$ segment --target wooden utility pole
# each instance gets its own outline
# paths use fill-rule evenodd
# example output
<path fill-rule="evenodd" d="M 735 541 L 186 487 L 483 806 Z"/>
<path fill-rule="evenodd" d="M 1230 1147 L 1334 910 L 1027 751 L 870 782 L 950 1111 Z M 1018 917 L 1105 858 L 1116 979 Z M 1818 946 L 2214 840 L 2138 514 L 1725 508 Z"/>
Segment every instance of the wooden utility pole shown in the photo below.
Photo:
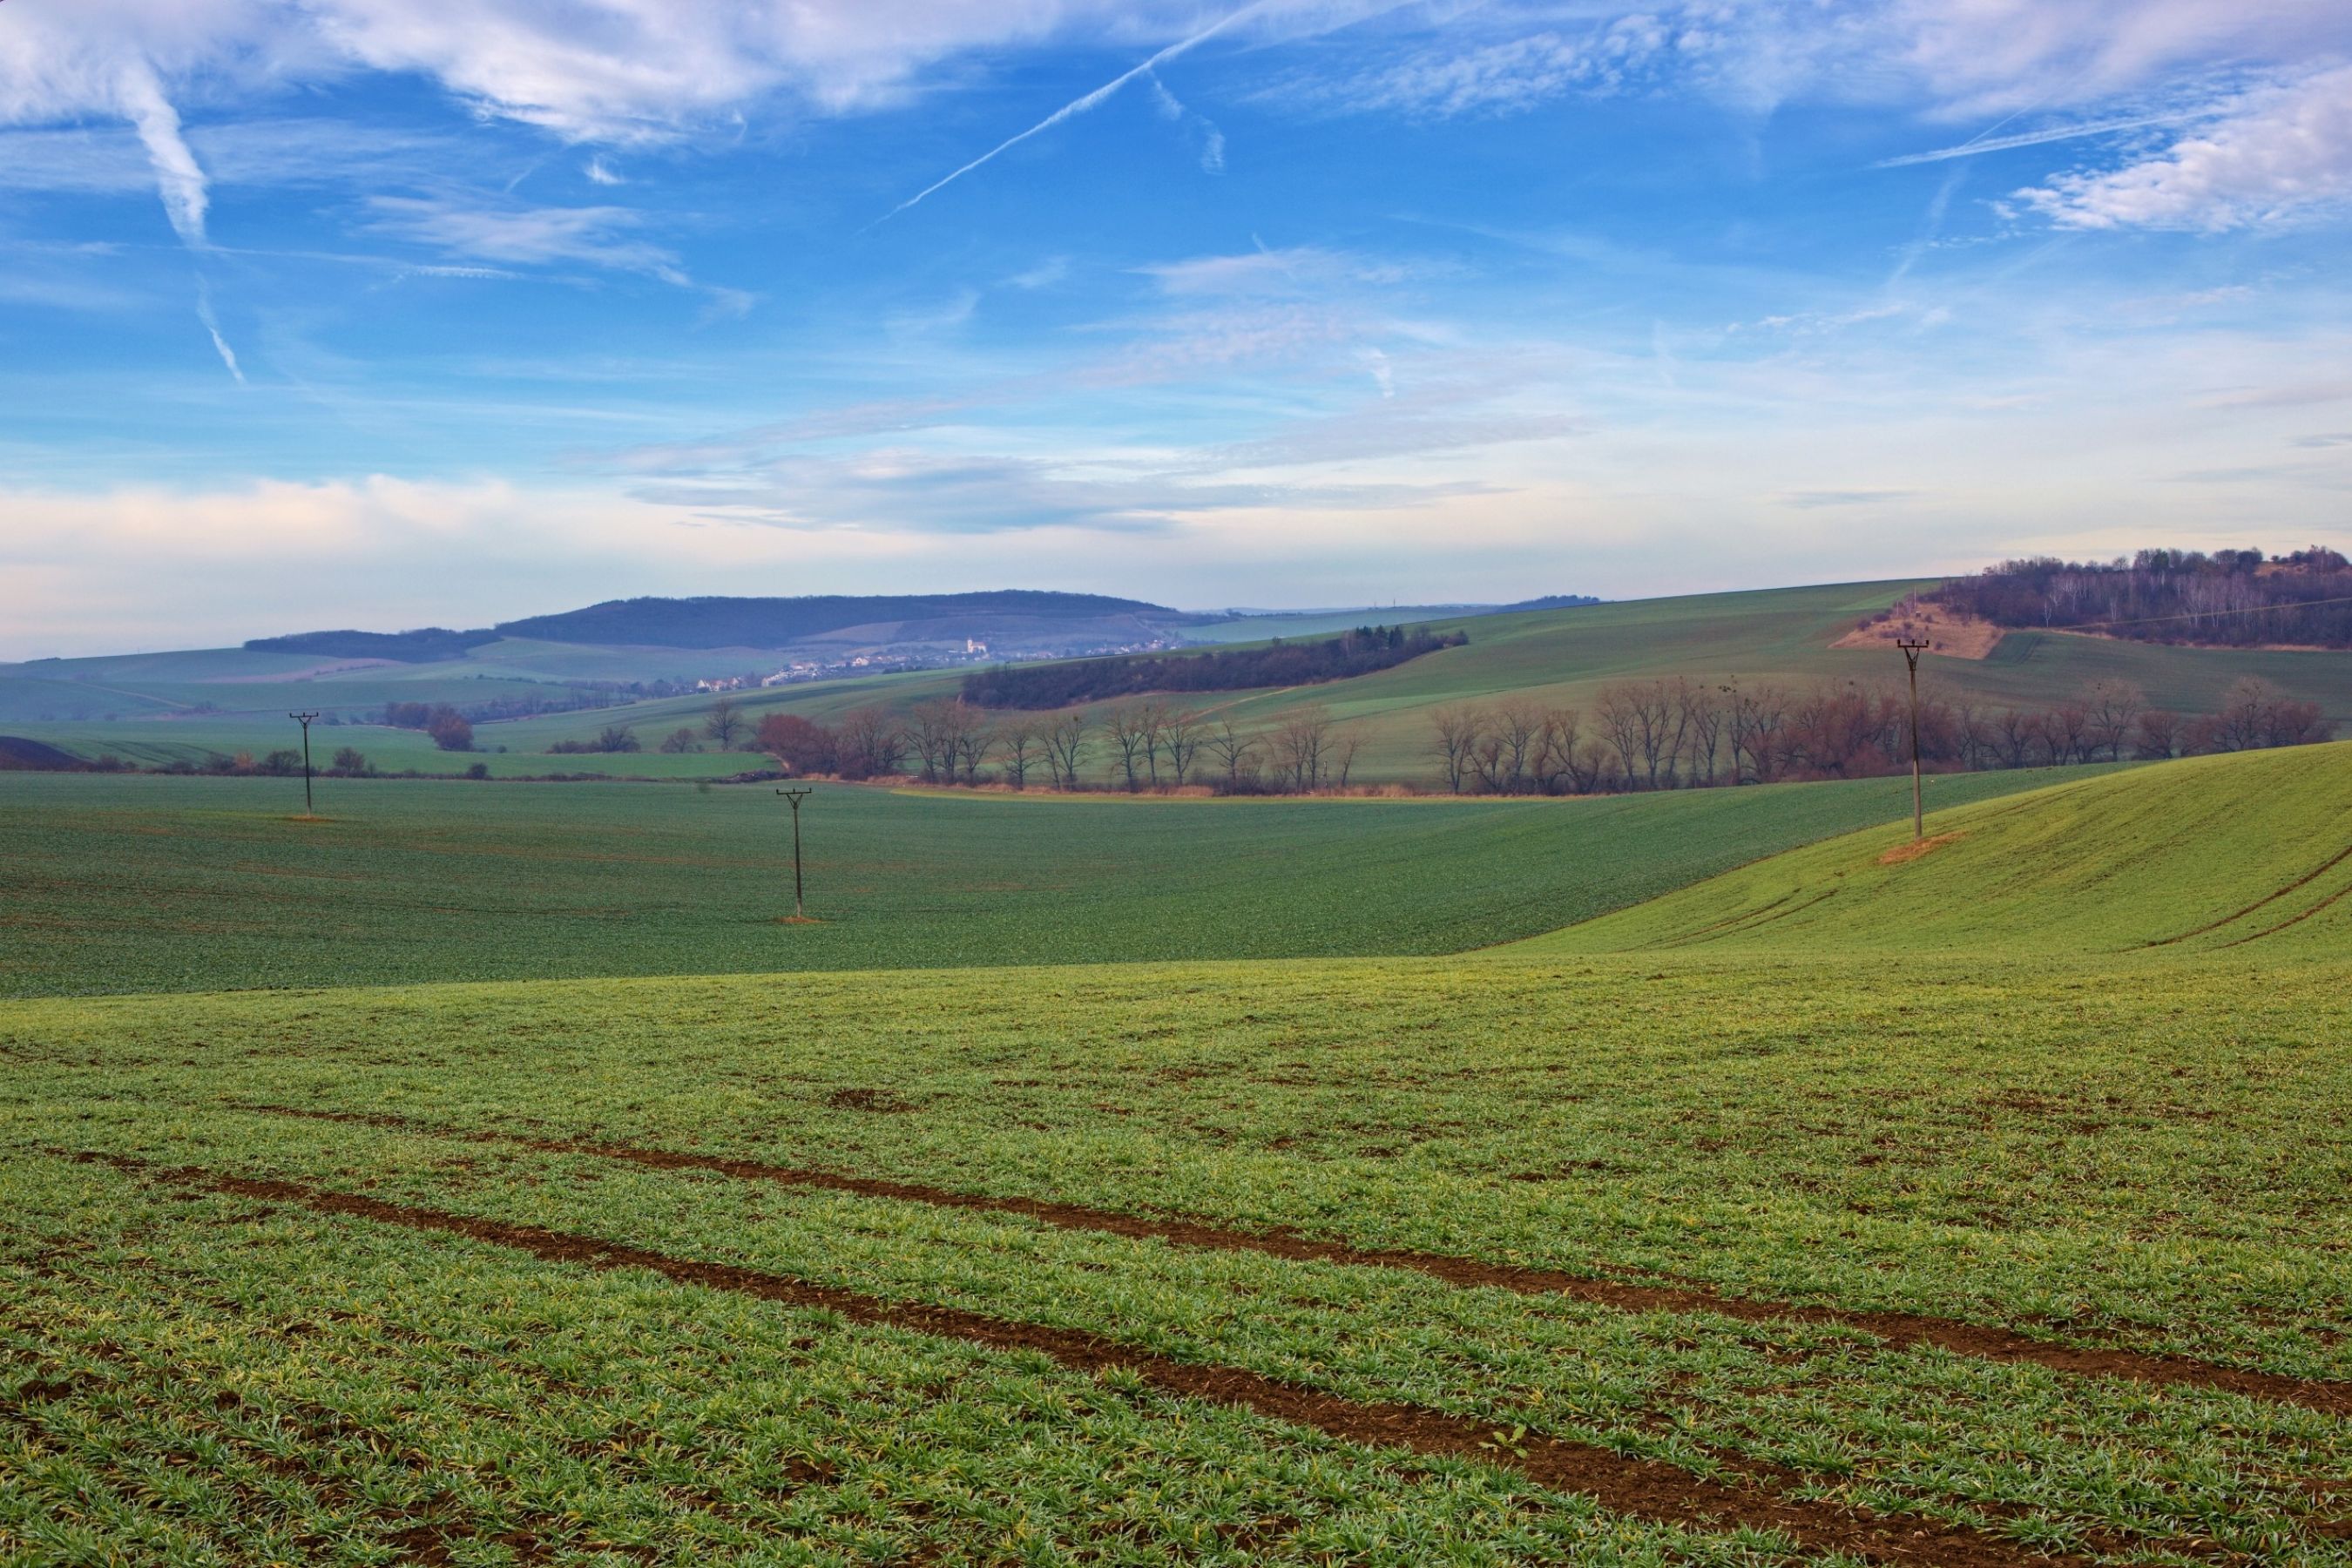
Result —
<path fill-rule="evenodd" d="M 289 717 L 300 723 L 303 741 L 303 759 L 305 791 L 305 816 L 314 815 L 312 797 L 312 770 L 310 755 L 310 731 L 311 722 L 320 716 L 317 711 L 304 712 L 289 712 Z"/>
<path fill-rule="evenodd" d="M 802 801 L 814 792 L 809 786 L 791 789 L 778 789 L 776 795 L 788 799 L 793 814 L 795 891 L 795 919 L 804 919 L 801 837 L 798 813 Z"/>
<path fill-rule="evenodd" d="M 1915 844 L 1924 840 L 1920 748 L 1920 730 L 1917 674 L 1919 655 L 1931 647 L 1929 641 L 1898 638 L 1895 645 L 1906 656 L 1909 675 L 1911 725 L 1911 759 L 1914 790 Z"/>

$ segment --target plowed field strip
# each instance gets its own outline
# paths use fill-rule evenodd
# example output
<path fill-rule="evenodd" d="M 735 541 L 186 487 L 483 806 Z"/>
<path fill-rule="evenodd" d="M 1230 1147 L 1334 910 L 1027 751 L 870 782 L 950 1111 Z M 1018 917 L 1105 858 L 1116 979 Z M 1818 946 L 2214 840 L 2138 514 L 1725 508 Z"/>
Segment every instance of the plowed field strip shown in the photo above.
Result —
<path fill-rule="evenodd" d="M 2219 929 L 2240 920 L 2305 886 L 2352 856 L 2352 845 L 2347 847 L 2300 878 L 2228 915 L 2177 935 L 2147 942 L 2142 946 L 2156 947 L 2175 944 Z"/>
<path fill-rule="evenodd" d="M 592 1237 L 405 1205 L 276 1179 L 251 1178 L 85 1151 L 68 1156 L 175 1184 L 506 1247 L 556 1263 L 595 1268 L 641 1268 L 683 1283 L 836 1313 L 855 1322 L 962 1340 L 994 1349 L 1039 1352 L 1079 1373 L 1128 1370 L 1170 1394 L 1241 1407 L 1359 1445 L 1460 1458 L 1516 1471 L 1549 1489 L 1591 1496 L 1612 1510 L 1661 1523 L 1706 1531 L 1748 1528 L 1780 1531 L 1810 1553 L 1840 1551 L 1879 1562 L 1967 1568 L 2084 1563 L 2080 1556 L 2045 1553 L 1966 1526 L 1909 1517 L 1884 1518 L 1865 1510 L 1773 1494 L 1767 1485 L 1793 1479 L 1767 1465 L 1740 1467 L 1752 1484 L 1734 1486 L 1699 1477 L 1671 1464 L 1533 1433 L 1505 1438 L 1489 1426 L 1413 1405 L 1354 1401 L 1233 1367 L 1179 1362 L 1087 1333 L 922 1303 L 888 1301 L 841 1288 L 728 1264 L 677 1258 Z"/>
<path fill-rule="evenodd" d="M 1281 1232 L 1245 1232 L 1192 1218 L 1147 1216 L 1055 1202 L 964 1193 L 923 1184 L 765 1164 L 746 1160 L 579 1141 L 520 1138 L 441 1127 L 406 1118 L 247 1104 L 238 1110 L 330 1121 L 346 1121 L 448 1138 L 615 1160 L 664 1170 L 698 1170 L 745 1179 L 1023 1216 L 1061 1227 L 1160 1240 L 1176 1246 L 1256 1253 L 1294 1259 L 1412 1270 L 1456 1285 L 1503 1289 L 1524 1294 L 1554 1294 L 1628 1311 L 1709 1312 L 1747 1321 L 1783 1321 L 1851 1328 L 1873 1334 L 1899 1350 L 1919 1345 L 1997 1362 L 2032 1363 L 2072 1374 L 2117 1376 L 2147 1383 L 2213 1389 L 2338 1415 L 2352 1414 L 2352 1383 L 2297 1379 L 2158 1352 L 2072 1347 L 2037 1340 L 2006 1330 L 1921 1314 L 1861 1311 L 1726 1296 L 1702 1287 L 1637 1284 L 1403 1249 L 1361 1248 Z"/>

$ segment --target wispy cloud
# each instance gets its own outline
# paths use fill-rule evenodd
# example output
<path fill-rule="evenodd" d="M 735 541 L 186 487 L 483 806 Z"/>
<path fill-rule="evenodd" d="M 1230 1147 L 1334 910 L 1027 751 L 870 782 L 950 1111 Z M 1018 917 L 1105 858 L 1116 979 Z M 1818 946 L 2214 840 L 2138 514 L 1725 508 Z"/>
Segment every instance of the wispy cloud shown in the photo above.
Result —
<path fill-rule="evenodd" d="M 2206 117 L 2207 111 L 2180 111 L 2056 126 L 2004 136 L 1982 136 L 1959 144 L 1880 160 L 1871 166 L 1882 169 L 1911 166 L 2178 123 Z"/>
<path fill-rule="evenodd" d="M 583 174 L 593 183 L 602 186 L 615 186 L 626 184 L 625 178 L 615 170 L 605 157 L 600 154 L 591 157 L 583 167 Z"/>
<path fill-rule="evenodd" d="M 1906 489 L 1815 489 L 1790 492 L 1780 497 L 1783 505 L 1803 510 L 1888 505 L 1913 499 L 1917 492 Z"/>
<path fill-rule="evenodd" d="M 520 265 L 545 265 L 569 261 L 641 274 L 683 288 L 693 287 L 675 251 L 634 236 L 646 221 L 642 214 L 622 207 L 488 206 L 463 197 L 376 195 L 367 200 L 373 231 L 434 247 L 453 254 Z"/>
<path fill-rule="evenodd" d="M 1669 28 L 1654 16 L 1634 15 L 1576 36 L 1549 30 L 1476 45 L 1448 38 L 1399 60 L 1337 79 L 1293 76 L 1263 95 L 1268 100 L 1288 100 L 1342 112 L 1395 112 L 1423 119 L 1518 113 L 1572 93 L 1606 94 L 1617 90 L 1649 69 L 1669 47 Z"/>

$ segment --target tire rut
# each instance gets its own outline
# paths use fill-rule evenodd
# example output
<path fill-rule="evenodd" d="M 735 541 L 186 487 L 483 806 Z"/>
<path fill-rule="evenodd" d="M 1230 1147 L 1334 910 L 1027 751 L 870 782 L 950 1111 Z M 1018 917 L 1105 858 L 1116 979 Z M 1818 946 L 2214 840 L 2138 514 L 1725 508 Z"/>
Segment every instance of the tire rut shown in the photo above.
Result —
<path fill-rule="evenodd" d="M 741 1159 L 574 1140 L 525 1138 L 447 1128 L 404 1117 L 247 1104 L 234 1108 L 261 1113 L 364 1124 L 458 1140 L 612 1160 L 656 1169 L 701 1171 L 748 1180 L 1025 1217 L 1063 1228 L 1103 1233 L 1194 1248 L 1256 1253 L 1287 1259 L 1411 1270 L 1458 1286 L 1495 1288 L 1529 1295 L 1552 1294 L 1630 1312 L 1705 1312 L 1748 1321 L 1784 1321 L 1853 1329 L 1872 1334 L 1898 1351 L 1921 1346 L 1995 1362 L 2032 1363 L 2069 1374 L 2120 1377 L 2150 1384 L 2209 1389 L 2338 1415 L 2352 1415 L 2352 1383 L 2300 1379 L 2160 1352 L 2062 1345 L 2004 1329 L 1923 1314 L 1847 1310 L 1726 1295 L 1698 1283 L 1635 1283 L 1408 1249 L 1357 1247 L 1280 1230 L 1246 1232 L 1197 1218 L 1130 1214 L 1066 1203 L 961 1192 L 919 1184 L 770 1164 Z"/>
<path fill-rule="evenodd" d="M 1943 1568 L 2085 1568 L 2087 1558 L 2046 1552 L 1967 1526 L 1779 1495 L 1766 1488 L 1797 1479 L 1767 1465 L 1737 1466 L 1745 1485 L 1712 1480 L 1664 1461 L 1629 1457 L 1601 1447 L 1531 1433 L 1502 1433 L 1485 1424 L 1411 1405 L 1355 1401 L 1234 1367 L 1176 1361 L 1092 1334 L 930 1304 L 886 1300 L 843 1288 L 729 1264 L 683 1258 L 587 1236 L 403 1204 L 279 1179 L 247 1177 L 103 1152 L 56 1151 L 66 1157 L 173 1184 L 506 1247 L 551 1262 L 599 1269 L 638 1268 L 683 1283 L 837 1314 L 856 1323 L 962 1340 L 997 1350 L 1038 1352 L 1071 1370 L 1090 1374 L 1117 1370 L 1139 1376 L 1164 1393 L 1237 1407 L 1368 1447 L 1402 1447 L 1424 1456 L 1459 1458 L 1516 1472 L 1547 1489 L 1591 1496 L 1613 1511 L 1672 1526 L 1712 1531 L 1746 1528 L 1780 1532 L 1808 1554 L 1837 1551 L 1881 1563 Z"/>

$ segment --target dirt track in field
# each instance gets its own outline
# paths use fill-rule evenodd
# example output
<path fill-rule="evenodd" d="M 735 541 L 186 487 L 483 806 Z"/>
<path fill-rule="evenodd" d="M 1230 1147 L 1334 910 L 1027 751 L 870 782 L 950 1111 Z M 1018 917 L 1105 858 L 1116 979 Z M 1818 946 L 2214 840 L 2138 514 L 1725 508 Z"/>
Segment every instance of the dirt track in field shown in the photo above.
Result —
<path fill-rule="evenodd" d="M 641 1268 L 682 1283 L 833 1312 L 857 1323 L 970 1341 L 994 1349 L 1041 1352 L 1073 1370 L 1091 1374 L 1118 1369 L 1139 1374 L 1165 1393 L 1244 1408 L 1269 1418 L 1310 1426 L 1348 1443 L 1465 1458 L 1517 1472 L 1549 1489 L 1591 1496 L 1611 1510 L 1654 1521 L 1703 1531 L 1749 1528 L 1780 1531 L 1809 1554 L 1840 1551 L 1880 1563 L 1946 1568 L 2011 1568 L 2014 1565 L 2081 1565 L 2079 1555 L 2039 1553 L 2026 1545 L 1966 1527 L 1777 1495 L 1766 1488 L 1795 1479 L 1765 1465 L 1746 1465 L 1744 1486 L 1706 1479 L 1674 1465 L 1532 1433 L 1507 1436 L 1490 1426 L 1412 1405 L 1353 1401 L 1233 1367 L 1177 1362 L 1096 1336 L 945 1307 L 886 1300 L 846 1289 L 732 1265 L 680 1258 L 591 1237 L 410 1205 L 280 1180 L 250 1178 L 87 1151 L 70 1157 L 169 1183 L 511 1247 L 547 1261 L 593 1268 Z"/>
<path fill-rule="evenodd" d="M 245 1104 L 240 1110 L 318 1120 L 352 1121 L 436 1136 L 620 1161 L 657 1169 L 705 1171 L 731 1177 L 1026 1217 L 1065 1228 L 1159 1240 L 1176 1246 L 1255 1253 L 1293 1259 L 1412 1270 L 1454 1285 L 1502 1289 L 1524 1294 L 1553 1294 L 1627 1311 L 1706 1312 L 1751 1321 L 1791 1321 L 1859 1330 L 1900 1349 L 1922 1346 L 1991 1361 L 2032 1363 L 2071 1374 L 2116 1376 L 2151 1384 L 2210 1389 L 2340 1415 L 2352 1415 L 2352 1384 L 2293 1378 L 2174 1355 L 2113 1348 L 2079 1348 L 2031 1338 L 2013 1331 L 1922 1314 L 1853 1310 L 1726 1296 L 1696 1283 L 1638 1284 L 1412 1250 L 1355 1247 L 1281 1231 L 1243 1231 L 1189 1217 L 1143 1215 L 1041 1200 L 964 1193 L 918 1184 L 767 1164 L 748 1160 L 582 1141 L 521 1138 L 446 1128 L 400 1117 Z"/>

